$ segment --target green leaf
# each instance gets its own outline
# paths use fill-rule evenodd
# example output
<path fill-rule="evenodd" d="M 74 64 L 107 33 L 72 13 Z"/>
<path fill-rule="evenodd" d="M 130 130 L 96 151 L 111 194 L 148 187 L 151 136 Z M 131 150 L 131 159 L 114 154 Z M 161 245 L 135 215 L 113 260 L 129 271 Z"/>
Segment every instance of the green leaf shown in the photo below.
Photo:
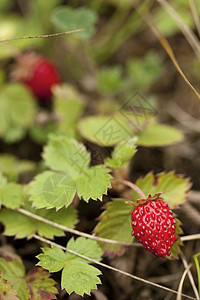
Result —
<path fill-rule="evenodd" d="M 87 264 L 91 263 L 91 262 L 76 255 L 68 252 L 65 253 L 64 251 L 54 246 L 51 248 L 44 248 L 43 253 L 38 255 L 37 257 L 39 261 L 38 265 L 42 266 L 42 267 L 47 269 L 51 272 L 56 272 L 63 269 L 62 273 L 61 286 L 70 294 L 74 292 L 80 295 L 86 294 L 90 294 L 91 289 L 96 289 L 96 285 L 102 283 L 98 277 L 102 273 L 97 269 Z M 102 252 L 96 241 L 87 239 L 80 237 L 75 240 L 73 238 L 69 241 L 67 245 L 67 249 L 72 250 L 77 253 L 81 254 L 95 260 L 100 261 Z"/>
<path fill-rule="evenodd" d="M 175 234 L 178 238 L 176 242 L 173 245 L 170 251 L 171 251 L 171 253 L 169 257 L 166 258 L 171 259 L 177 259 L 179 258 L 180 250 L 180 246 L 184 245 L 183 244 L 180 239 L 180 234 L 182 234 L 183 233 L 181 227 L 180 228 L 181 222 L 176 218 L 174 219 L 176 220 L 175 227 Z"/>
<path fill-rule="evenodd" d="M 137 134 L 138 138 L 137 144 L 141 146 L 148 146 L 146 147 L 155 146 L 165 146 L 173 144 L 182 141 L 184 137 L 182 133 L 178 130 L 171 126 L 160 124 L 155 121 L 153 121 L 149 123 L 150 124 L 139 133 Z"/>
<path fill-rule="evenodd" d="M 101 284 L 101 282 L 98 276 L 99 275 L 101 275 L 101 271 L 94 267 L 80 262 L 74 261 L 72 261 L 66 265 L 63 270 L 62 275 L 61 286 L 66 289 L 67 293 L 70 294 L 73 292 L 82 296 L 87 293 L 89 296 L 92 289 L 97 289 L 97 284 Z"/>
<path fill-rule="evenodd" d="M 125 199 L 115 199 L 115 200 L 106 204 L 106 209 L 99 218 L 99 222 L 93 231 L 100 237 L 125 242 L 130 242 L 134 239 L 131 234 L 132 231 L 130 211 L 132 210 L 132 206 L 125 203 Z M 112 256 L 116 255 L 121 255 L 124 253 L 125 247 L 122 245 L 111 244 L 100 242 L 98 242 L 107 255 Z"/>
<path fill-rule="evenodd" d="M 122 140 L 133 136 L 133 132 L 129 123 L 127 119 L 125 118 L 120 114 L 119 115 L 115 115 L 110 117 L 100 116 L 96 116 L 88 117 L 84 119 L 81 120 L 78 125 L 78 129 L 81 135 L 88 140 L 101 146 L 112 146 L 118 143 Z"/>
<path fill-rule="evenodd" d="M 101 249 L 95 240 L 87 239 L 83 237 L 78 237 L 75 241 L 72 237 L 70 240 L 67 245 L 67 249 L 74 251 L 80 254 L 97 261 L 100 261 L 103 253 Z M 71 253 L 67 252 L 66 254 L 67 260 L 75 260 L 78 262 L 80 262 L 91 263 L 91 262 L 75 255 Z"/>
<path fill-rule="evenodd" d="M 33 234 L 37 233 L 41 236 L 47 238 L 52 239 L 56 236 L 63 236 L 65 235 L 64 231 L 60 229 L 42 222 L 16 211 L 11 210 L 7 209 L 2 209 L 0 212 L 0 221 L 4 224 L 5 228 L 5 235 L 10 236 L 14 236 L 19 239 L 27 237 L 30 238 Z M 74 227 L 77 222 L 77 213 L 72 207 L 64 208 L 58 211 L 58 212 L 54 209 L 47 210 L 45 209 L 40 209 L 36 210 L 36 209 L 30 207 L 30 204 L 26 204 L 24 209 L 28 211 L 46 219 L 70 228 L 74 228 Z"/>
<path fill-rule="evenodd" d="M 20 141 L 21 139 L 25 137 L 26 133 L 26 129 L 21 127 L 22 126 L 18 126 L 14 124 L 15 125 L 12 125 L 8 128 L 4 134 L 4 136 L 3 137 L 5 142 L 9 144 Z"/>
<path fill-rule="evenodd" d="M 105 162 L 106 164 L 107 165 L 112 168 L 117 168 L 122 167 L 124 163 L 128 162 L 136 152 L 137 151 L 136 146 L 137 138 L 135 137 L 131 138 L 129 138 L 120 142 L 114 149 L 114 150 L 112 154 L 112 158 L 107 158 Z"/>
<path fill-rule="evenodd" d="M 0 195 L 0 199 L 4 206 L 8 208 L 12 208 L 12 209 L 20 207 L 24 199 L 24 193 L 21 185 L 16 183 L 9 183 L 1 190 Z"/>
<path fill-rule="evenodd" d="M 0 299 L 7 300 L 20 300 L 18 299 L 20 298 L 16 297 L 17 293 L 13 288 L 11 284 L 6 281 L 8 280 L 2 279 L 0 277 Z"/>
<path fill-rule="evenodd" d="M 52 246 L 51 248 L 43 248 L 43 253 L 40 254 L 36 257 L 39 259 L 38 266 L 41 266 L 51 272 L 56 272 L 61 270 L 65 266 L 66 258 L 66 253 L 61 249 L 53 245 Z"/>
<path fill-rule="evenodd" d="M 49 278 L 50 274 L 46 271 L 45 271 L 41 268 L 36 268 L 30 271 L 29 271 L 25 278 L 31 293 L 32 299 L 37 300 L 44 300 L 42 299 L 48 300 L 57 299 L 56 294 L 58 293 L 56 288 L 54 287 L 55 283 L 54 279 Z"/>
<path fill-rule="evenodd" d="M 33 205 L 38 208 L 42 208 L 45 207 L 50 208 L 55 207 L 59 209 L 64 206 L 69 206 L 74 198 L 76 191 L 76 182 L 67 174 L 63 174 L 55 172 L 49 171 L 45 171 L 35 177 L 34 181 L 31 182 L 29 192 L 31 197 L 31 201 L 33 201 Z"/>
<path fill-rule="evenodd" d="M 24 300 L 28 300 L 32 299 L 37 300 L 41 300 L 45 299 L 47 300 L 56 299 L 55 294 L 57 293 L 57 289 L 54 287 L 55 281 L 49 278 L 49 274 L 45 271 L 40 268 L 35 269 L 31 271 L 25 276 L 25 269 L 22 263 L 19 259 L 15 260 L 10 260 L 6 261 L 6 260 L 0 257 L 0 267 L 2 278 L 8 281 L 18 293 L 17 296 L 20 298 L 8 298 L 8 300 L 18 300 L 16 299 Z M 0 292 L 1 294 L 1 289 Z M 6 298 L 1 298 L 4 299 Z"/>
<path fill-rule="evenodd" d="M 183 175 L 175 175 L 174 172 L 164 173 L 165 172 L 154 175 L 153 173 L 148 173 L 144 178 L 140 178 L 136 181 L 136 185 L 141 189 L 147 197 L 150 193 L 153 197 L 156 193 L 163 192 L 162 196 L 164 199 L 169 205 L 171 209 L 176 208 L 176 207 L 184 202 L 187 196 L 188 190 L 190 189 L 191 185 L 189 181 L 189 179 L 183 177 Z M 136 202 L 136 199 L 140 198 L 137 193 L 133 190 L 133 197 Z"/>
<path fill-rule="evenodd" d="M 6 176 L 5 178 L 0 172 L 0 190 L 6 186 L 7 182 Z"/>
<path fill-rule="evenodd" d="M 107 173 L 111 170 L 107 169 L 104 165 L 98 165 L 93 167 L 92 167 L 84 172 L 81 176 L 78 181 L 78 188 L 77 186 L 79 198 L 80 197 L 84 197 L 82 198 L 87 201 L 91 198 L 95 200 L 99 199 L 102 200 L 102 196 L 107 193 L 107 188 L 111 187 L 110 182 L 111 176 Z"/>
<path fill-rule="evenodd" d="M 36 112 L 35 102 L 29 90 L 22 85 L 14 83 L 5 86 L 5 88 L 1 91 L 0 100 L 0 135 L 3 136 L 7 131 L 11 127 L 15 127 L 15 126 L 23 128 L 28 128 L 33 124 Z"/>
<path fill-rule="evenodd" d="M 95 30 L 94 26 L 97 20 L 97 16 L 95 12 L 91 10 L 84 7 L 82 7 L 74 9 L 68 6 L 60 6 L 62 7 L 58 7 L 53 11 L 52 18 L 53 23 L 61 29 L 65 31 L 73 30 L 78 29 L 84 29 L 84 31 L 76 33 L 75 36 L 77 36 L 82 39 L 87 39 L 91 37 L 94 34 Z"/>
<path fill-rule="evenodd" d="M 32 162 L 27 160 L 19 160 L 13 156 L 9 154 L 1 154 L 0 157 L 0 172 L 1 172 L 7 176 L 10 180 L 15 180 L 19 177 L 18 176 L 24 173 L 30 172 L 35 170 L 36 165 Z"/>
<path fill-rule="evenodd" d="M 117 93 L 117 91 L 121 88 L 122 84 L 122 70 L 120 66 L 113 66 L 115 67 L 105 68 L 105 67 L 100 69 L 97 74 L 97 82 L 99 90 L 103 93 L 108 94 L 112 94 Z"/>
<path fill-rule="evenodd" d="M 64 172 L 69 175 L 74 179 L 80 176 L 80 173 L 89 167 L 90 159 L 90 154 L 86 150 L 83 144 L 78 143 L 75 139 L 62 136 L 51 136 L 50 140 L 46 147 L 45 147 L 43 156 L 47 166 L 54 170 Z"/>
<path fill-rule="evenodd" d="M 1 275 L 2 279 L 6 279 L 9 283 L 13 285 L 13 289 L 17 291 L 18 292 L 17 296 L 18 296 L 20 300 L 29 300 L 30 298 L 30 292 L 26 283 L 24 280 L 25 274 L 25 269 L 20 259 L 6 261 L 5 259 L 1 258 L 0 258 L 0 265 Z"/>
<path fill-rule="evenodd" d="M 30 137 L 37 143 L 42 145 L 46 143 L 48 139 L 48 136 L 56 131 L 56 126 L 55 122 L 50 122 L 42 125 L 36 124 L 30 128 L 29 133 Z"/>

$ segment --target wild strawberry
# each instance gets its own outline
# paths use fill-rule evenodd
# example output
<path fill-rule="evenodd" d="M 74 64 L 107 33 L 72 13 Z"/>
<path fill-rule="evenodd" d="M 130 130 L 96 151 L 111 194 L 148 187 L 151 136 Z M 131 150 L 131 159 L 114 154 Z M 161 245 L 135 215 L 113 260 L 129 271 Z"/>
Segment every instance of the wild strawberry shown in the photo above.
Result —
<path fill-rule="evenodd" d="M 53 63 L 48 60 L 44 57 L 42 55 L 31 52 L 32 53 L 25 53 L 18 57 L 17 61 L 13 68 L 11 75 L 12 79 L 25 83 L 32 91 L 35 96 L 42 102 L 48 101 L 51 97 L 51 89 L 53 85 L 60 82 L 60 77 L 58 72 L 56 68 Z"/>
<path fill-rule="evenodd" d="M 175 235 L 175 225 L 176 221 L 172 212 L 166 202 L 164 202 L 162 197 L 160 197 L 160 193 L 151 198 L 151 194 L 147 199 L 141 199 L 137 201 L 138 206 L 133 210 L 131 211 L 132 227 L 133 229 L 132 234 L 142 243 L 146 250 L 150 251 L 150 252 L 159 257 L 165 258 L 165 257 L 170 255 L 170 251 L 174 242 L 178 239 Z"/>

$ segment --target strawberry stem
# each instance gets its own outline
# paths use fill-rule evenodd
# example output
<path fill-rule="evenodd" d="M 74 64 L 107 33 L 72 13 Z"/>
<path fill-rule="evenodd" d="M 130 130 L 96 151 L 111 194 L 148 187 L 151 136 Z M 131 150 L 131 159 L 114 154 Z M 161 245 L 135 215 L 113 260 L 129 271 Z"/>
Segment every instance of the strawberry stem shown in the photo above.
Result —
<path fill-rule="evenodd" d="M 147 198 L 140 188 L 133 183 L 129 181 L 125 180 L 119 180 L 115 183 L 118 184 L 123 184 L 129 187 L 135 191 L 142 199 L 146 199 Z"/>

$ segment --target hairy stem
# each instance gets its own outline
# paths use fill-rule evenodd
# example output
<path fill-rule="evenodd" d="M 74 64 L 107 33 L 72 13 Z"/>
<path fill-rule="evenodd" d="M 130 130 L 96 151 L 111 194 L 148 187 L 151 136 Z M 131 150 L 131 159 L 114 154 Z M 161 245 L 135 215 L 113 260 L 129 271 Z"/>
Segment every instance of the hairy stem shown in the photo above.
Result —
<path fill-rule="evenodd" d="M 116 184 L 123 184 L 129 187 L 135 191 L 141 198 L 146 199 L 146 196 L 145 195 L 140 188 L 133 183 L 129 181 L 123 180 L 118 180 L 118 181 L 114 183 Z"/>

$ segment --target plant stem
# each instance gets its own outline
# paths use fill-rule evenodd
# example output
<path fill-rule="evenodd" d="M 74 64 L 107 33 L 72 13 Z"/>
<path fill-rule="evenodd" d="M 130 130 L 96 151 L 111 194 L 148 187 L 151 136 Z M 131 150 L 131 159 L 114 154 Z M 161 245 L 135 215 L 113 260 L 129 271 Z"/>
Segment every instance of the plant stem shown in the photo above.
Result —
<path fill-rule="evenodd" d="M 140 188 L 133 183 L 129 181 L 123 180 L 119 180 L 114 183 L 119 184 L 123 184 L 130 187 L 131 188 L 143 199 L 146 199 L 146 196 L 145 195 Z"/>

